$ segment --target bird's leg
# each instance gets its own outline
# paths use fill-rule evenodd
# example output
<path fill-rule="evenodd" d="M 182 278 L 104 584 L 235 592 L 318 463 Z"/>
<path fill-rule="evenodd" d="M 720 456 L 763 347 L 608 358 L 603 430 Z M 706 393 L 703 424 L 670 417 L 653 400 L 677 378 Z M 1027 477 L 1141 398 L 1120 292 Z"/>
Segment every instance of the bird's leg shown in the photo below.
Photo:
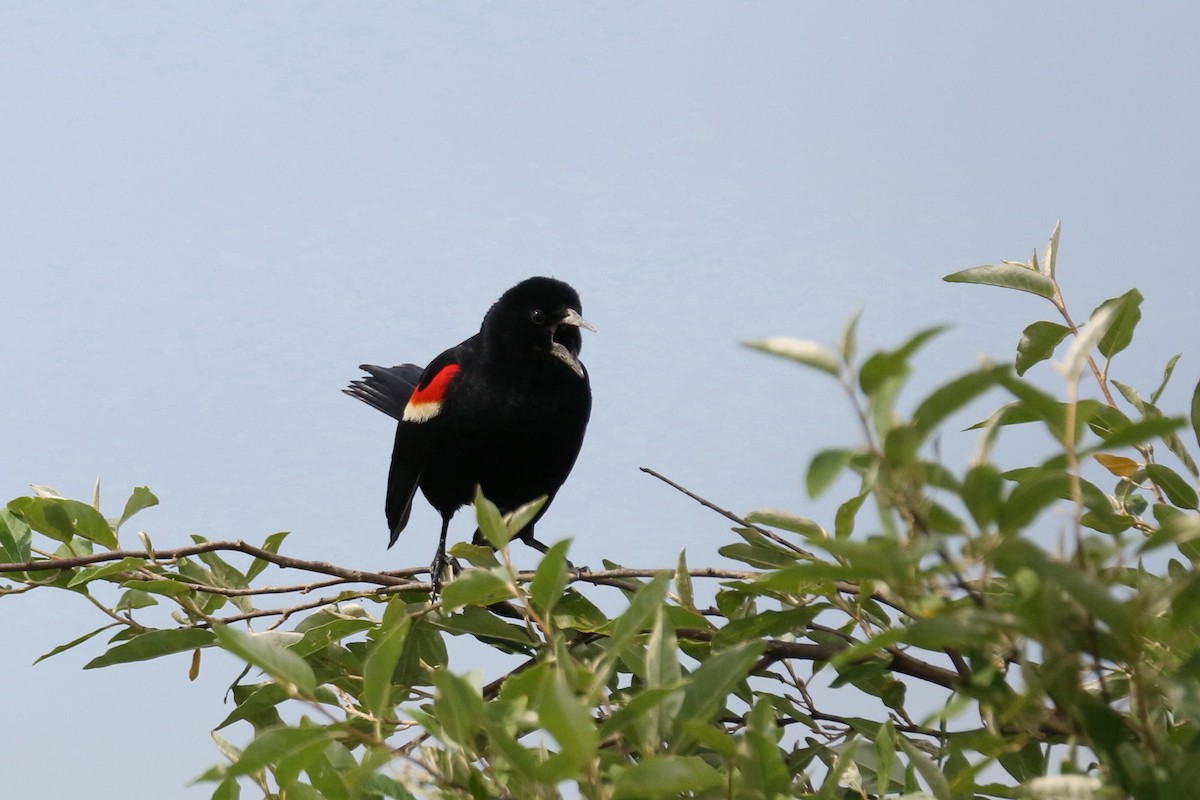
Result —
<path fill-rule="evenodd" d="M 533 525 L 529 524 L 521 533 L 518 538 L 544 555 L 548 551 L 549 547 L 533 536 Z M 583 571 L 587 571 L 587 567 L 575 567 L 569 559 L 564 559 L 568 570 L 577 574 Z"/>
<path fill-rule="evenodd" d="M 451 517 L 443 514 L 438 549 L 430 568 L 432 588 L 431 597 L 436 597 L 440 592 L 443 573 L 449 564 L 446 552 L 446 543 L 449 525 Z"/>

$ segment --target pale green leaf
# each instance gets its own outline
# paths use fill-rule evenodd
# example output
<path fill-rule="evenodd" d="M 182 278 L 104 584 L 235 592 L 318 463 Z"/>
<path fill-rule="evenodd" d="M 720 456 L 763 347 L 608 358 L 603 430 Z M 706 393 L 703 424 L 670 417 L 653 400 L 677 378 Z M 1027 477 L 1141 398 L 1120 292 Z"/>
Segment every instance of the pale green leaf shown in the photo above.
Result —
<path fill-rule="evenodd" d="M 833 352 L 816 342 L 780 336 L 742 342 L 745 346 L 807 365 L 835 377 L 839 376 L 839 369 L 837 357 Z"/>
<path fill-rule="evenodd" d="M 476 486 L 473 504 L 475 509 L 478 528 L 490 545 L 496 549 L 500 549 L 507 545 L 509 540 L 509 533 L 502 516 L 494 503 L 485 498 L 480 487 Z"/>
<path fill-rule="evenodd" d="M 22 563 L 30 560 L 32 541 L 31 530 L 28 524 L 18 518 L 6 507 L 0 507 L 0 557 L 12 563 Z"/>
<path fill-rule="evenodd" d="M 550 546 L 539 562 L 533 580 L 529 583 L 528 591 L 535 608 L 542 614 L 549 614 L 562 596 L 569 579 L 566 556 L 571 540 L 562 540 Z"/>
<path fill-rule="evenodd" d="M 231 626 L 215 624 L 212 631 L 221 647 L 260 669 L 274 679 L 286 685 L 291 684 L 300 692 L 311 695 L 316 687 L 316 679 L 312 669 L 305 660 L 273 639 L 263 635 L 256 635 Z"/>
<path fill-rule="evenodd" d="M 379 719 L 386 716 L 391 710 L 392 677 L 403 651 L 411 621 L 410 616 L 400 616 L 382 636 L 370 646 L 363 664 L 363 687 L 361 697 L 361 702 L 368 712 Z"/>
<path fill-rule="evenodd" d="M 644 759 L 619 774 L 614 789 L 613 800 L 634 800 L 640 798 L 663 798 L 687 795 L 692 796 L 721 785 L 723 778 L 719 772 L 699 757 L 663 755 L 656 755 Z"/>
<path fill-rule="evenodd" d="M 127 571 L 145 565 L 145 560 L 138 557 L 126 557 L 118 561 L 81 568 L 76 572 L 68 582 L 68 587 L 72 587 L 113 574 Z"/>
<path fill-rule="evenodd" d="M 989 285 L 1032 293 L 1048 299 L 1054 296 L 1054 286 L 1051 279 L 1031 268 L 1009 262 L 985 265 L 970 268 L 945 276 L 942 280 L 949 282 Z"/>
<path fill-rule="evenodd" d="M 941 771 L 928 755 L 903 735 L 897 735 L 896 740 L 909 759 L 910 762 L 925 781 L 936 800 L 952 800 L 953 796 L 946 778 Z"/>
<path fill-rule="evenodd" d="M 757 509 L 748 513 L 745 518 L 748 523 L 763 525 L 799 534 L 808 538 L 819 539 L 827 538 L 828 534 L 819 524 L 808 518 L 781 509 Z"/>
<path fill-rule="evenodd" d="M 514 591 L 506 578 L 491 570 L 474 568 L 465 570 L 442 589 L 442 605 L 449 612 L 468 605 L 486 605 L 514 597 Z"/>
<path fill-rule="evenodd" d="M 544 495 L 523 505 L 514 511 L 504 516 L 509 541 L 514 538 L 535 519 L 549 499 Z"/>
<path fill-rule="evenodd" d="M 261 547 L 265 550 L 271 553 L 277 554 L 284 539 L 288 536 L 290 532 L 284 531 L 272 534 L 266 537 Z M 247 581 L 251 581 L 266 568 L 269 562 L 260 558 L 255 558 L 249 566 L 246 572 L 245 577 Z"/>
<path fill-rule="evenodd" d="M 83 669 L 93 669 L 112 665 L 153 659 L 168 654 L 189 651 L 212 644 L 215 638 L 211 631 L 194 628 L 179 628 L 147 631 L 112 647 L 105 653 L 86 664 Z"/>
<path fill-rule="evenodd" d="M 1057 221 L 1055 226 L 1051 234 L 1043 254 L 1041 265 L 1041 273 L 1051 279 L 1055 278 L 1057 255 L 1061 231 L 1061 221 Z"/>
<path fill-rule="evenodd" d="M 9 502 L 8 510 L 35 530 L 59 541 L 66 542 L 77 536 L 111 549 L 117 548 L 117 540 L 110 525 L 98 511 L 88 504 L 73 500 L 49 497 L 20 497 Z"/>
<path fill-rule="evenodd" d="M 1173 373 L 1175 367 L 1182 354 L 1176 354 L 1168 360 L 1163 372 L 1163 376 L 1159 385 L 1152 393 L 1150 399 L 1150 403 L 1157 403 L 1166 387 Z"/>
<path fill-rule="evenodd" d="M 158 505 L 159 499 L 146 487 L 135 487 L 127 501 L 121 516 L 113 527 L 117 529 L 138 512 L 147 508 Z"/>
<path fill-rule="evenodd" d="M 1100 306 L 1067 348 L 1059 370 L 1070 383 L 1077 381 L 1093 350 L 1104 336 L 1116 319 L 1116 310 L 1112 307 Z"/>

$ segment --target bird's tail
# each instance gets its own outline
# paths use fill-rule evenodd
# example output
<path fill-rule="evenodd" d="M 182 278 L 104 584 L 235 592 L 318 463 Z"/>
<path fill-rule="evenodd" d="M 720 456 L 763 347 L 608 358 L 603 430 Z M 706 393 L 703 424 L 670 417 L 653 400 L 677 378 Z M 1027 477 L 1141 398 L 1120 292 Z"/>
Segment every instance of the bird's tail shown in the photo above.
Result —
<path fill-rule="evenodd" d="M 398 420 L 402 419 L 406 405 L 421 376 L 423 369 L 414 364 L 404 364 L 391 367 L 364 364 L 359 367 L 368 373 L 367 377 L 352 381 L 343 392 L 364 402 L 376 409 Z"/>

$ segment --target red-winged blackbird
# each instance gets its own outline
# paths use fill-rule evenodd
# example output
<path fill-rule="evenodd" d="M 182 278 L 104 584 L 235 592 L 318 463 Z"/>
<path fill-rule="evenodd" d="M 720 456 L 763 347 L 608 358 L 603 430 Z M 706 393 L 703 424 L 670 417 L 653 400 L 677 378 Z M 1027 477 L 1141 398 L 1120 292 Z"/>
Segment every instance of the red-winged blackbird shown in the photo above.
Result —
<path fill-rule="evenodd" d="M 436 587 L 445 563 L 445 546 L 449 522 L 457 509 L 472 501 L 476 486 L 505 513 L 545 494 L 550 499 L 519 537 L 543 552 L 547 549 L 533 537 L 534 527 L 571 471 L 581 446 L 592 405 L 588 375 L 578 357 L 582 340 L 580 327 L 595 330 L 582 318 L 580 298 L 572 286 L 554 279 L 534 276 L 507 290 L 485 315 L 480 332 L 439 355 L 423 369 L 413 364 L 386 367 L 360 365 L 370 376 L 353 382 L 343 391 L 398 420 L 385 505 L 391 547 L 407 523 L 418 486 L 442 518 L 438 551 L 430 570 Z"/>

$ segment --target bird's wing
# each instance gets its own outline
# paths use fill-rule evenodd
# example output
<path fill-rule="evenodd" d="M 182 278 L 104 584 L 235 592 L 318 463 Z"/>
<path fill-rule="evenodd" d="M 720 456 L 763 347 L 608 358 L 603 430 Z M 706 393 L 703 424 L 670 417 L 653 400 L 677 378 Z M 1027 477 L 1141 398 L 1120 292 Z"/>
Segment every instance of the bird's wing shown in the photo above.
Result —
<path fill-rule="evenodd" d="M 391 367 L 383 367 L 364 363 L 360 368 L 368 373 L 367 377 L 352 381 L 343 392 L 362 401 L 397 420 L 402 418 L 406 406 L 423 373 L 422 368 L 414 364 L 404 364 Z"/>
<path fill-rule="evenodd" d="M 399 419 L 389 474 L 385 508 L 390 531 L 389 547 L 393 545 L 408 522 L 414 497 L 430 453 L 440 445 L 446 427 L 441 416 L 443 400 L 452 393 L 460 371 L 473 357 L 475 341 L 475 337 L 441 354 L 422 371 L 399 414 L 391 414 Z"/>

